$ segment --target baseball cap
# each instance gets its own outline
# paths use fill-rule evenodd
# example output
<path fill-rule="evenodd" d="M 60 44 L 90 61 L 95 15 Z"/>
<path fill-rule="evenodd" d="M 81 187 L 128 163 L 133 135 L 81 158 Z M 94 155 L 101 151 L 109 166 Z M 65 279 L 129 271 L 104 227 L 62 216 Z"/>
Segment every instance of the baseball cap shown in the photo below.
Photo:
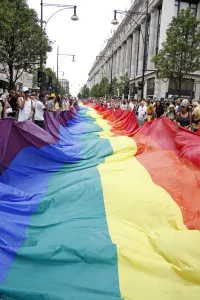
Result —
<path fill-rule="evenodd" d="M 29 92 L 29 91 L 28 87 L 23 87 L 22 91 L 25 92 Z"/>
<path fill-rule="evenodd" d="M 180 107 L 187 107 L 187 104 L 185 103 L 181 103 Z"/>

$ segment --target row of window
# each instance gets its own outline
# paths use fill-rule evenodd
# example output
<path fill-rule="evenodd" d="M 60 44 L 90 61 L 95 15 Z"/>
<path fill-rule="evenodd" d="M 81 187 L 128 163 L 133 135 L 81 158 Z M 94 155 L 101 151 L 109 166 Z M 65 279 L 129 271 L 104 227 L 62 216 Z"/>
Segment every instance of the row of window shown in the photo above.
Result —
<path fill-rule="evenodd" d="M 195 16 L 197 15 L 197 9 L 199 1 L 200 0 L 176 0 L 175 3 L 175 16 L 179 15 L 180 11 L 183 9 L 185 9 L 190 8 Z M 161 4 L 158 8 L 158 17 L 157 30 L 156 49 L 156 54 L 158 53 L 160 40 L 160 32 L 161 24 L 162 10 L 162 6 Z M 139 60 L 140 42 L 141 31 L 142 30 L 138 29 L 138 35 L 137 48 L 136 67 L 136 75 L 138 75 L 139 67 L 138 69 L 139 64 Z M 148 21 L 147 41 L 146 47 L 145 64 L 145 69 L 147 69 L 148 57 L 149 44 L 150 30 L 150 17 Z"/>
<path fill-rule="evenodd" d="M 175 16 L 178 16 L 181 10 L 184 9 L 190 8 L 195 16 L 196 16 L 197 12 L 198 0 L 176 0 L 175 3 Z"/>
<path fill-rule="evenodd" d="M 184 79 L 182 85 L 181 92 L 182 90 L 182 96 L 191 96 L 192 91 L 193 93 L 194 85 L 194 80 L 192 79 Z M 154 77 L 147 80 L 147 96 L 153 96 L 155 92 L 155 79 Z M 175 84 L 174 81 L 170 80 L 169 83 L 168 93 L 171 95 L 177 95 L 178 92 Z"/>

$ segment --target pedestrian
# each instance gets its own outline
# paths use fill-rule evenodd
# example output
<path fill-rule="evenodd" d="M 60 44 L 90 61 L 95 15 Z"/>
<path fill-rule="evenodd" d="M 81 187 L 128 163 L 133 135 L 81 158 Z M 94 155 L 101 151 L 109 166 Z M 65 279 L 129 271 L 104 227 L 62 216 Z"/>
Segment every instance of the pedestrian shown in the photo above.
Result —
<path fill-rule="evenodd" d="M 147 121 L 150 122 L 153 120 L 154 108 L 153 104 L 152 104 L 150 99 L 147 99 Z"/>
<path fill-rule="evenodd" d="M 54 110 L 57 111 L 61 111 L 62 110 L 62 106 L 61 99 L 59 96 L 57 96 L 54 103 Z"/>
<path fill-rule="evenodd" d="M 170 120 L 174 122 L 176 121 L 176 115 L 175 108 L 173 104 L 170 104 L 169 107 L 169 109 L 167 113 L 166 112 L 166 117 Z"/>
<path fill-rule="evenodd" d="M 198 101 L 194 101 L 192 104 L 194 108 L 192 115 L 193 127 L 193 131 L 196 132 L 200 129 L 200 103 Z"/>
<path fill-rule="evenodd" d="M 176 113 L 180 112 L 181 108 L 180 107 L 181 103 L 181 99 L 177 99 L 176 102 L 175 111 Z"/>
<path fill-rule="evenodd" d="M 188 129 L 191 128 L 192 124 L 192 114 L 187 111 L 187 105 L 184 103 L 183 102 L 180 106 L 181 111 L 177 113 L 176 118 L 176 122 L 182 127 L 184 127 Z"/>
<path fill-rule="evenodd" d="M 147 120 L 147 109 L 146 102 L 143 100 L 142 100 L 138 109 L 138 122 L 140 128 Z"/>
<path fill-rule="evenodd" d="M 69 111 L 69 101 L 67 97 L 65 96 L 62 103 L 62 111 Z"/>
<path fill-rule="evenodd" d="M 51 94 L 49 98 L 48 97 L 47 106 L 47 111 L 48 111 L 50 116 L 53 117 L 54 117 L 54 113 L 55 111 L 54 106 L 54 102 L 56 97 L 55 94 Z"/>
<path fill-rule="evenodd" d="M 122 100 L 121 109 L 124 110 L 128 110 L 128 104 L 127 106 L 125 99 L 123 102 Z"/>
<path fill-rule="evenodd" d="M 40 94 L 39 96 L 39 100 L 37 102 L 36 100 L 35 107 L 35 114 L 34 116 L 35 124 L 44 129 L 44 112 L 46 108 L 45 105 L 45 96 L 44 94 Z"/>
<path fill-rule="evenodd" d="M 4 102 L 0 97 L 0 119 L 3 119 L 4 115 Z"/>
<path fill-rule="evenodd" d="M 28 88 L 26 87 L 24 87 L 23 90 L 23 97 L 18 97 L 17 103 L 18 103 L 19 110 L 18 121 L 20 122 L 28 120 L 32 121 L 33 119 L 34 113 L 34 109 L 35 109 L 33 101 L 29 98 L 29 93 L 30 93 Z"/>
<path fill-rule="evenodd" d="M 162 103 L 159 101 L 156 102 L 156 107 L 155 111 L 156 115 L 156 118 L 160 118 L 164 113 L 164 109 Z"/>
<path fill-rule="evenodd" d="M 18 107 L 17 101 L 18 97 L 16 94 L 14 95 L 12 95 L 9 101 L 10 106 L 12 110 L 9 114 L 8 112 L 8 116 L 10 117 L 14 117 L 13 118 L 17 119 Z"/>
<path fill-rule="evenodd" d="M 133 111 L 135 107 L 134 102 L 133 104 L 133 100 L 130 100 L 128 107 L 130 111 Z"/>

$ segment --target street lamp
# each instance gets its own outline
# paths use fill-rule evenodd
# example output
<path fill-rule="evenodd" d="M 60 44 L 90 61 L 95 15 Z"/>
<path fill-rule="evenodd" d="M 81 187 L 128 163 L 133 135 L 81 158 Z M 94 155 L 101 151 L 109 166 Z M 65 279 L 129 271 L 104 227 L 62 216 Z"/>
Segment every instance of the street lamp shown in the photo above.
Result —
<path fill-rule="evenodd" d="M 146 16 L 145 21 L 145 33 L 144 37 L 143 34 L 141 30 L 139 31 L 141 32 L 144 46 L 143 60 L 142 79 L 142 89 L 141 98 L 145 97 L 144 96 L 145 75 L 145 71 L 149 71 L 147 70 L 146 69 L 146 60 L 147 46 L 148 28 L 149 9 L 149 0 L 146 0 L 146 12 L 142 13 L 143 12 L 133 11 L 128 11 L 114 10 L 114 18 L 111 23 L 113 25 L 118 25 L 119 23 L 119 21 L 117 19 L 117 14 L 121 14 L 124 15 L 129 16 L 133 22 L 139 26 L 138 22 L 133 19 L 132 16 L 137 15 L 144 15 Z"/>
<path fill-rule="evenodd" d="M 79 19 L 77 15 L 77 6 L 73 5 L 54 4 L 45 3 L 41 0 L 41 4 L 40 2 L 41 8 L 41 16 L 40 23 L 42 31 L 43 29 L 43 24 L 45 23 L 45 27 L 44 28 L 45 30 L 48 23 L 53 16 L 61 11 L 68 9 L 72 9 L 74 10 L 73 17 L 72 15 L 71 20 L 76 21 L 80 20 Z M 57 11 L 49 17 L 49 18 L 46 22 L 44 22 L 43 17 L 43 8 L 44 6 L 48 6 L 52 7 L 61 8 L 61 9 Z M 40 61 L 40 69 L 42 72 L 43 66 L 43 59 L 41 54 Z"/>
<path fill-rule="evenodd" d="M 75 62 L 75 55 L 71 54 L 60 54 L 59 51 L 59 45 L 57 48 L 57 80 L 56 87 L 58 91 L 59 76 L 59 56 L 64 56 L 63 60 L 65 57 L 72 57 L 72 62 Z"/>
<path fill-rule="evenodd" d="M 111 23 L 111 24 L 117 26 L 115 25 L 119 25 L 119 21 L 117 19 L 117 13 L 119 13 L 116 9 L 114 12 L 114 18 Z"/>
<path fill-rule="evenodd" d="M 71 20 L 76 21 L 80 20 L 79 19 L 76 12 L 77 8 L 77 6 L 74 6 L 74 14 L 71 18 Z"/>

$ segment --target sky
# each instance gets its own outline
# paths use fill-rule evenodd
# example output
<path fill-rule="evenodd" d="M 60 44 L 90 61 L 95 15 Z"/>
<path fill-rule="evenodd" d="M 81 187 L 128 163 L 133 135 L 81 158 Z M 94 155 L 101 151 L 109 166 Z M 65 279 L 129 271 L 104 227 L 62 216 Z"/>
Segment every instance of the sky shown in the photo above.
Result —
<path fill-rule="evenodd" d="M 59 46 L 59 50 L 61 54 L 71 54 L 75 55 L 75 62 L 72 62 L 71 56 L 64 59 L 60 55 L 59 62 L 62 60 L 59 67 L 59 78 L 62 79 L 67 78 L 70 82 L 70 90 L 72 95 L 76 96 L 81 87 L 87 82 L 89 72 L 97 56 L 102 48 L 105 44 L 104 41 L 109 37 L 111 37 L 111 30 L 117 28 L 110 24 L 112 22 L 114 9 L 121 10 L 129 9 L 133 0 L 70 0 L 69 4 L 67 0 L 44 0 L 44 3 L 52 4 L 77 5 L 77 14 L 79 18 L 78 22 L 71 21 L 71 17 L 73 14 L 73 10 L 64 10 L 58 13 L 51 19 L 47 25 L 47 32 L 49 39 L 53 42 L 53 50 L 48 56 L 47 67 L 50 67 L 56 71 L 57 51 L 57 46 Z M 49 17 L 59 9 L 54 7 L 44 6 L 43 13 L 43 18 L 46 22 Z M 28 0 L 29 7 L 36 9 L 40 20 L 40 0 Z M 118 16 L 119 22 L 122 16 Z"/>

